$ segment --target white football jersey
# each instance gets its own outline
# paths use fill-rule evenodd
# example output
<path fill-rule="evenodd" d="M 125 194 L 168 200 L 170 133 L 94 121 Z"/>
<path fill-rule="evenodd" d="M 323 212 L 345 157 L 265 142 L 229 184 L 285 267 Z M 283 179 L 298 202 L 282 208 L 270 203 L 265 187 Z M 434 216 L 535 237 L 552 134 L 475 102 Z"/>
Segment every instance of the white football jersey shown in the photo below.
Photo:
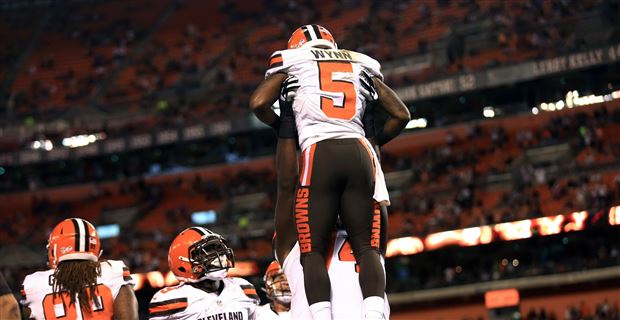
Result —
<path fill-rule="evenodd" d="M 114 301 L 120 290 L 123 285 L 134 285 L 128 269 L 122 261 L 108 260 L 101 262 L 101 274 L 97 279 L 97 283 L 96 294 L 100 302 L 99 306 L 93 304 L 90 311 L 82 310 L 76 297 L 76 304 L 70 304 L 70 298 L 67 293 L 58 294 L 54 298 L 52 284 L 54 270 L 40 271 L 29 275 L 24 279 L 22 293 L 23 297 L 22 304 L 30 308 L 31 314 L 31 318 L 48 320 L 53 319 L 75 320 L 76 319 L 112 319 L 114 312 Z"/>
<path fill-rule="evenodd" d="M 149 305 L 149 319 L 180 319 L 221 320 L 278 319 L 275 313 L 268 313 L 258 309 L 259 298 L 253 285 L 242 278 L 231 277 L 222 280 L 224 287 L 220 294 L 207 292 L 188 283 L 182 283 L 176 286 L 160 289 L 153 297 Z"/>
<path fill-rule="evenodd" d="M 346 231 L 340 229 L 335 235 L 334 240 L 328 250 L 326 260 L 331 286 L 331 297 L 332 319 L 353 320 L 363 319 L 363 298 L 359 284 L 359 278 L 358 267 L 347 239 Z M 312 319 L 305 293 L 303 270 L 300 260 L 300 249 L 297 242 L 283 262 L 283 269 L 287 277 L 292 296 L 290 313 L 292 319 Z M 385 317 L 389 320 L 390 309 L 386 294 L 385 298 Z M 384 266 L 384 260 L 382 256 L 381 261 Z"/>
<path fill-rule="evenodd" d="M 281 313 L 277 313 L 277 319 L 282 320 L 287 320 L 292 319 L 290 313 L 291 312 L 279 312 Z M 271 312 L 272 313 L 276 313 L 271 309 L 271 305 L 268 303 L 259 307 L 259 308 L 261 311 L 261 313 L 267 313 Z M 262 319 L 261 317 L 257 317 L 257 319 Z"/>
<path fill-rule="evenodd" d="M 363 54 L 353 51 L 311 48 L 279 50 L 272 54 L 266 76 L 266 78 L 276 73 L 284 73 L 297 77 L 300 86 L 293 102 L 293 109 L 299 137 L 299 143 L 302 150 L 317 142 L 328 139 L 357 138 L 364 138 L 362 119 L 366 104 L 364 96 L 360 92 L 360 74 L 362 70 L 366 70 L 372 75 L 382 79 L 379 62 Z"/>

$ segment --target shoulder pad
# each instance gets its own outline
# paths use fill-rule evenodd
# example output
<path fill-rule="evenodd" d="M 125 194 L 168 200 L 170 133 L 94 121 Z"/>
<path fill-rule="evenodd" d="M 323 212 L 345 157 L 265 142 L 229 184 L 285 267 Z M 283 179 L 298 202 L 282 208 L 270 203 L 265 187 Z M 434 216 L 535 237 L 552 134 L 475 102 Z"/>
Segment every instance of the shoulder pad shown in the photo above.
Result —
<path fill-rule="evenodd" d="M 170 315 L 184 311 L 188 305 L 188 299 L 189 298 L 175 295 L 167 294 L 171 288 L 165 288 L 160 290 L 154 295 L 149 304 L 149 318 L 170 316 Z"/>
<path fill-rule="evenodd" d="M 260 301 L 260 299 L 255 288 L 253 284 L 242 278 L 238 278 L 234 277 L 236 278 L 231 278 L 234 282 L 236 284 L 242 289 L 245 295 L 249 298 L 253 300 L 258 304 Z"/>
<path fill-rule="evenodd" d="M 361 64 L 371 75 L 383 80 L 383 76 L 381 72 L 381 66 L 379 62 L 373 58 L 364 54 L 357 52 L 349 51 L 353 57 L 355 61 Z"/>

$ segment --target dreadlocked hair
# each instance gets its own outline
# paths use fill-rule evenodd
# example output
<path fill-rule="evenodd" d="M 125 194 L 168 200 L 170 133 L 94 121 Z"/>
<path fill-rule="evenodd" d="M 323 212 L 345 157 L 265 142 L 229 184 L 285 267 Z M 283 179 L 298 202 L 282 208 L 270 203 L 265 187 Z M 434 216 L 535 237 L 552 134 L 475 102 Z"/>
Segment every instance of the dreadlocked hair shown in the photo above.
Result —
<path fill-rule="evenodd" d="M 82 310 L 91 310 L 91 304 L 88 298 L 90 295 L 91 301 L 97 308 L 101 308 L 100 303 L 96 296 L 97 277 L 101 275 L 101 267 L 100 262 L 80 260 L 61 261 L 54 271 L 52 283 L 54 298 L 62 292 L 67 292 L 70 298 L 70 305 L 76 304 L 76 295 Z"/>

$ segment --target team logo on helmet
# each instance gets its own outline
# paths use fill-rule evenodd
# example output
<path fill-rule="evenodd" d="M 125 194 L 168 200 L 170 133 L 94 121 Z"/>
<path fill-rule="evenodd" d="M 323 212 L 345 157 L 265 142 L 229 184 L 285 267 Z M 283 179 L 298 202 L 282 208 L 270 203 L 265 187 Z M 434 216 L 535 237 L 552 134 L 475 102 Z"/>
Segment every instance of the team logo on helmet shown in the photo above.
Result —
<path fill-rule="evenodd" d="M 47 246 L 48 250 L 48 263 L 51 268 L 55 268 L 59 262 L 70 260 L 84 260 L 97 261 L 101 253 L 100 241 L 95 228 L 90 222 L 79 218 L 70 218 L 62 221 L 55 226 L 49 237 Z"/>

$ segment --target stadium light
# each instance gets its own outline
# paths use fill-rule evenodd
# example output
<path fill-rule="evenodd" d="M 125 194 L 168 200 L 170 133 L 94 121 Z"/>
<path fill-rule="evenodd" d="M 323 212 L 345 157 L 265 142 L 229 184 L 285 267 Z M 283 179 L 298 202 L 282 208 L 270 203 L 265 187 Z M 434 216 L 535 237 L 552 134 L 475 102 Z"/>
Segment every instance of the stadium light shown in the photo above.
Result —
<path fill-rule="evenodd" d="M 38 140 L 34 141 L 30 144 L 30 148 L 36 150 L 42 149 L 48 151 L 52 150 L 54 147 L 52 141 L 48 139 L 44 139 L 42 140 Z"/>
<path fill-rule="evenodd" d="M 218 213 L 214 210 L 208 210 L 204 211 L 200 211 L 192 213 L 191 218 L 191 219 L 193 223 L 201 225 L 212 224 L 216 222 L 217 214 Z"/>
<path fill-rule="evenodd" d="M 428 123 L 426 118 L 419 118 L 417 119 L 413 119 L 409 121 L 405 128 L 407 129 L 422 128 L 426 128 Z"/>
<path fill-rule="evenodd" d="M 483 108 L 483 116 L 486 118 L 491 118 L 495 117 L 495 111 L 493 107 L 492 106 L 488 106 Z"/>
<path fill-rule="evenodd" d="M 97 232 L 99 235 L 100 239 L 105 239 L 109 238 L 118 237 L 120 233 L 120 228 L 118 224 L 112 224 L 108 225 L 101 225 L 96 227 Z"/>
<path fill-rule="evenodd" d="M 83 147 L 93 143 L 99 140 L 102 140 L 106 138 L 105 133 L 96 133 L 94 134 L 86 134 L 74 136 L 63 138 L 62 143 L 64 147 L 74 148 Z"/>
<path fill-rule="evenodd" d="M 545 111 L 552 111 L 561 110 L 565 108 L 571 109 L 575 107 L 586 106 L 599 103 L 611 101 L 620 98 L 620 90 L 611 92 L 607 94 L 599 95 L 594 95 L 580 96 L 578 90 L 571 90 L 566 93 L 564 100 L 559 100 L 555 102 L 551 102 L 547 103 L 544 102 L 539 105 L 539 109 Z M 540 111 L 535 107 L 532 108 L 532 113 L 536 115 Z"/>
<path fill-rule="evenodd" d="M 620 206 L 614 206 L 616 207 L 612 207 L 609 212 L 609 219 L 608 221 L 610 225 L 620 225 Z"/>
<path fill-rule="evenodd" d="M 594 225 L 587 219 L 592 216 L 586 210 L 562 215 L 549 216 L 477 227 L 433 233 L 423 237 L 405 237 L 388 240 L 386 257 L 402 255 L 411 255 L 426 251 L 436 250 L 448 246 L 459 246 L 463 247 L 481 245 L 497 241 L 510 241 L 530 238 L 536 235 L 546 236 L 584 230 Z M 620 206 L 610 208 L 609 213 L 609 225 L 620 225 Z"/>

